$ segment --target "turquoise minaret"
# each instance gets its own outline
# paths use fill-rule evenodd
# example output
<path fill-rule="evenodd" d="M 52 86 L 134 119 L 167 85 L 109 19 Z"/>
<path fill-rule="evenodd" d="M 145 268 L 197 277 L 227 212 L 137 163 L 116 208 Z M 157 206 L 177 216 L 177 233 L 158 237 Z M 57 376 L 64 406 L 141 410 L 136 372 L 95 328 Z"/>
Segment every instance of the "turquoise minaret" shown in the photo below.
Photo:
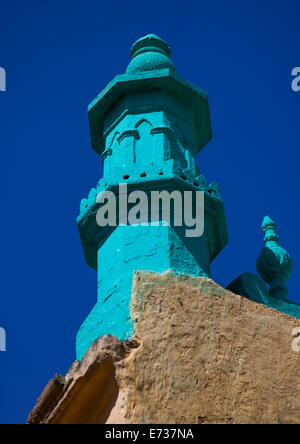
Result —
<path fill-rule="evenodd" d="M 218 186 L 215 182 L 209 185 L 200 173 L 195 160 L 197 155 L 211 139 L 211 127 L 207 94 L 179 76 L 171 59 L 171 51 L 166 42 L 152 34 L 139 39 L 131 48 L 131 60 L 125 73 L 116 76 L 89 106 L 89 119 L 92 148 L 102 156 L 104 168 L 103 176 L 87 198 L 82 200 L 78 223 L 79 231 L 87 264 L 98 271 L 98 301 L 82 325 L 77 336 L 77 359 L 81 359 L 91 343 L 103 334 L 111 334 L 122 340 L 128 339 L 134 332 L 129 309 L 133 274 L 137 270 L 146 270 L 160 273 L 169 270 L 179 273 L 187 273 L 191 275 L 209 277 L 211 262 L 227 244 L 228 238 L 223 202 L 219 195 Z M 127 184 L 128 192 L 140 190 L 150 195 L 152 191 L 204 191 L 204 231 L 201 237 L 186 237 L 184 227 L 155 223 L 135 225 L 121 225 L 101 227 L 97 224 L 96 215 L 100 205 L 95 201 L 100 192 L 111 191 L 119 202 L 119 183 Z"/>

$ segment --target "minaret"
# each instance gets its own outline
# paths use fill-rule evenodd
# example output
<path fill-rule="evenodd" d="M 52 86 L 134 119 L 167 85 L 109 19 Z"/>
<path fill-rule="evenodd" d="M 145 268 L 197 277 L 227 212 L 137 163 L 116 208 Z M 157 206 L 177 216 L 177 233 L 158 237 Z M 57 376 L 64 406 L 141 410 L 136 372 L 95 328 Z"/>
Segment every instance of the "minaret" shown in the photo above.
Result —
<path fill-rule="evenodd" d="M 130 301 L 133 275 L 136 270 L 144 270 L 161 273 L 170 269 L 179 274 L 210 277 L 210 263 L 227 244 L 228 239 L 224 208 L 216 183 L 209 185 L 199 171 L 195 159 L 197 155 L 211 139 L 211 127 L 207 94 L 179 76 L 171 59 L 171 51 L 167 43 L 152 33 L 140 39 L 131 47 L 131 59 L 125 74 L 117 75 L 93 101 L 89 107 L 89 119 L 92 148 L 103 157 L 104 173 L 97 186 L 90 191 L 88 199 L 82 199 L 78 223 L 79 231 L 87 264 L 98 271 L 98 301 L 82 325 L 77 336 L 77 359 L 81 359 L 91 343 L 104 334 L 112 334 L 122 341 L 132 337 L 133 327 L 130 315 Z M 186 237 L 184 227 L 151 222 L 138 225 L 99 226 L 96 219 L 99 203 L 97 196 L 109 191 L 115 194 L 118 204 L 120 199 L 119 184 L 125 184 L 127 191 L 142 190 L 150 197 L 152 191 L 204 191 L 204 231 L 201 237 Z"/>

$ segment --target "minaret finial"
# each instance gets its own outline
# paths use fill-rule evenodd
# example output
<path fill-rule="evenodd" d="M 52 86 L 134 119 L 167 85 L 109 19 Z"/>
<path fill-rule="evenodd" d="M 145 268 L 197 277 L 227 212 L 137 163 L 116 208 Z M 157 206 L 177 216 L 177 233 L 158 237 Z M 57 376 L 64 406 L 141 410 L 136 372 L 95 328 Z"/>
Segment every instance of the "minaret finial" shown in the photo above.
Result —
<path fill-rule="evenodd" d="M 157 71 L 165 69 L 171 69 L 172 72 L 176 72 L 176 68 L 171 60 L 171 50 L 166 42 L 155 34 L 149 34 L 137 40 L 132 46 L 130 54 L 131 60 L 126 71 L 127 74 L 140 73 L 142 72 Z"/>
<path fill-rule="evenodd" d="M 288 279 L 291 273 L 292 267 L 292 259 L 285 249 L 279 246 L 279 238 L 276 233 L 276 223 L 268 216 L 266 216 L 263 221 L 262 225 L 262 229 L 265 235 L 264 239 L 265 247 L 262 251 L 257 261 L 257 269 L 263 280 L 269 284 L 270 286 L 269 292 L 271 296 L 281 299 L 286 299 L 288 292 L 285 283 Z"/>
<path fill-rule="evenodd" d="M 274 241 L 278 246 L 279 242 L 279 238 L 276 233 L 276 225 L 274 221 L 268 216 L 265 216 L 263 220 L 262 227 L 262 229 L 265 235 L 264 239 L 264 243 L 266 244 L 272 241 Z"/>

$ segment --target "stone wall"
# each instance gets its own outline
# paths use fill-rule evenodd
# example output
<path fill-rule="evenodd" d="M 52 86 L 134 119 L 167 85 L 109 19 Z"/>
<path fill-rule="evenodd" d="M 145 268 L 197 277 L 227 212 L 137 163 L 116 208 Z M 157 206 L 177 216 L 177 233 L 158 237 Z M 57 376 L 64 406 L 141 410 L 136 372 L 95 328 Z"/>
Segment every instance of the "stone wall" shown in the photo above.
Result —
<path fill-rule="evenodd" d="M 292 330 L 300 325 L 299 320 L 229 292 L 211 280 L 203 277 L 177 276 L 169 272 L 163 275 L 139 272 L 135 275 L 132 295 L 131 312 L 134 323 L 135 334 L 132 340 L 122 343 L 112 336 L 103 336 L 88 351 L 81 362 L 76 362 L 67 376 L 64 388 L 55 408 L 51 407 L 45 415 L 45 400 L 41 406 L 44 420 L 37 414 L 38 405 L 29 418 L 29 422 L 67 423 L 96 423 L 131 424 L 148 423 L 153 424 L 234 423 L 300 423 L 300 353 L 292 349 Z M 111 392 L 111 403 L 103 391 L 105 377 L 114 388 Z M 101 379 L 101 389 L 97 387 L 97 397 L 92 386 Z M 85 399 L 84 413 L 80 414 L 81 406 L 80 395 Z M 93 381 L 93 367 L 98 375 Z M 102 370 L 104 378 L 98 377 Z"/>

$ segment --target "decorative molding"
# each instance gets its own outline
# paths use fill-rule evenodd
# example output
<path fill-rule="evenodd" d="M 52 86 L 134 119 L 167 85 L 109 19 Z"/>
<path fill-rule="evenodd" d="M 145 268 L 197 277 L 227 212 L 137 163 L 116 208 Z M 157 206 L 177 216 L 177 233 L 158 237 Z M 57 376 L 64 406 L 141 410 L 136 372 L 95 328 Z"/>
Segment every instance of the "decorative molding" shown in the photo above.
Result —
<path fill-rule="evenodd" d="M 152 135 L 159 134 L 164 134 L 168 136 L 175 137 L 176 137 L 175 133 L 173 129 L 169 127 L 155 127 L 151 129 L 151 133 Z"/>
<path fill-rule="evenodd" d="M 117 140 L 118 140 L 119 144 L 126 138 L 128 137 L 132 137 L 137 140 L 140 138 L 139 133 L 137 129 L 129 129 L 124 131 L 120 134 L 120 135 Z"/>

